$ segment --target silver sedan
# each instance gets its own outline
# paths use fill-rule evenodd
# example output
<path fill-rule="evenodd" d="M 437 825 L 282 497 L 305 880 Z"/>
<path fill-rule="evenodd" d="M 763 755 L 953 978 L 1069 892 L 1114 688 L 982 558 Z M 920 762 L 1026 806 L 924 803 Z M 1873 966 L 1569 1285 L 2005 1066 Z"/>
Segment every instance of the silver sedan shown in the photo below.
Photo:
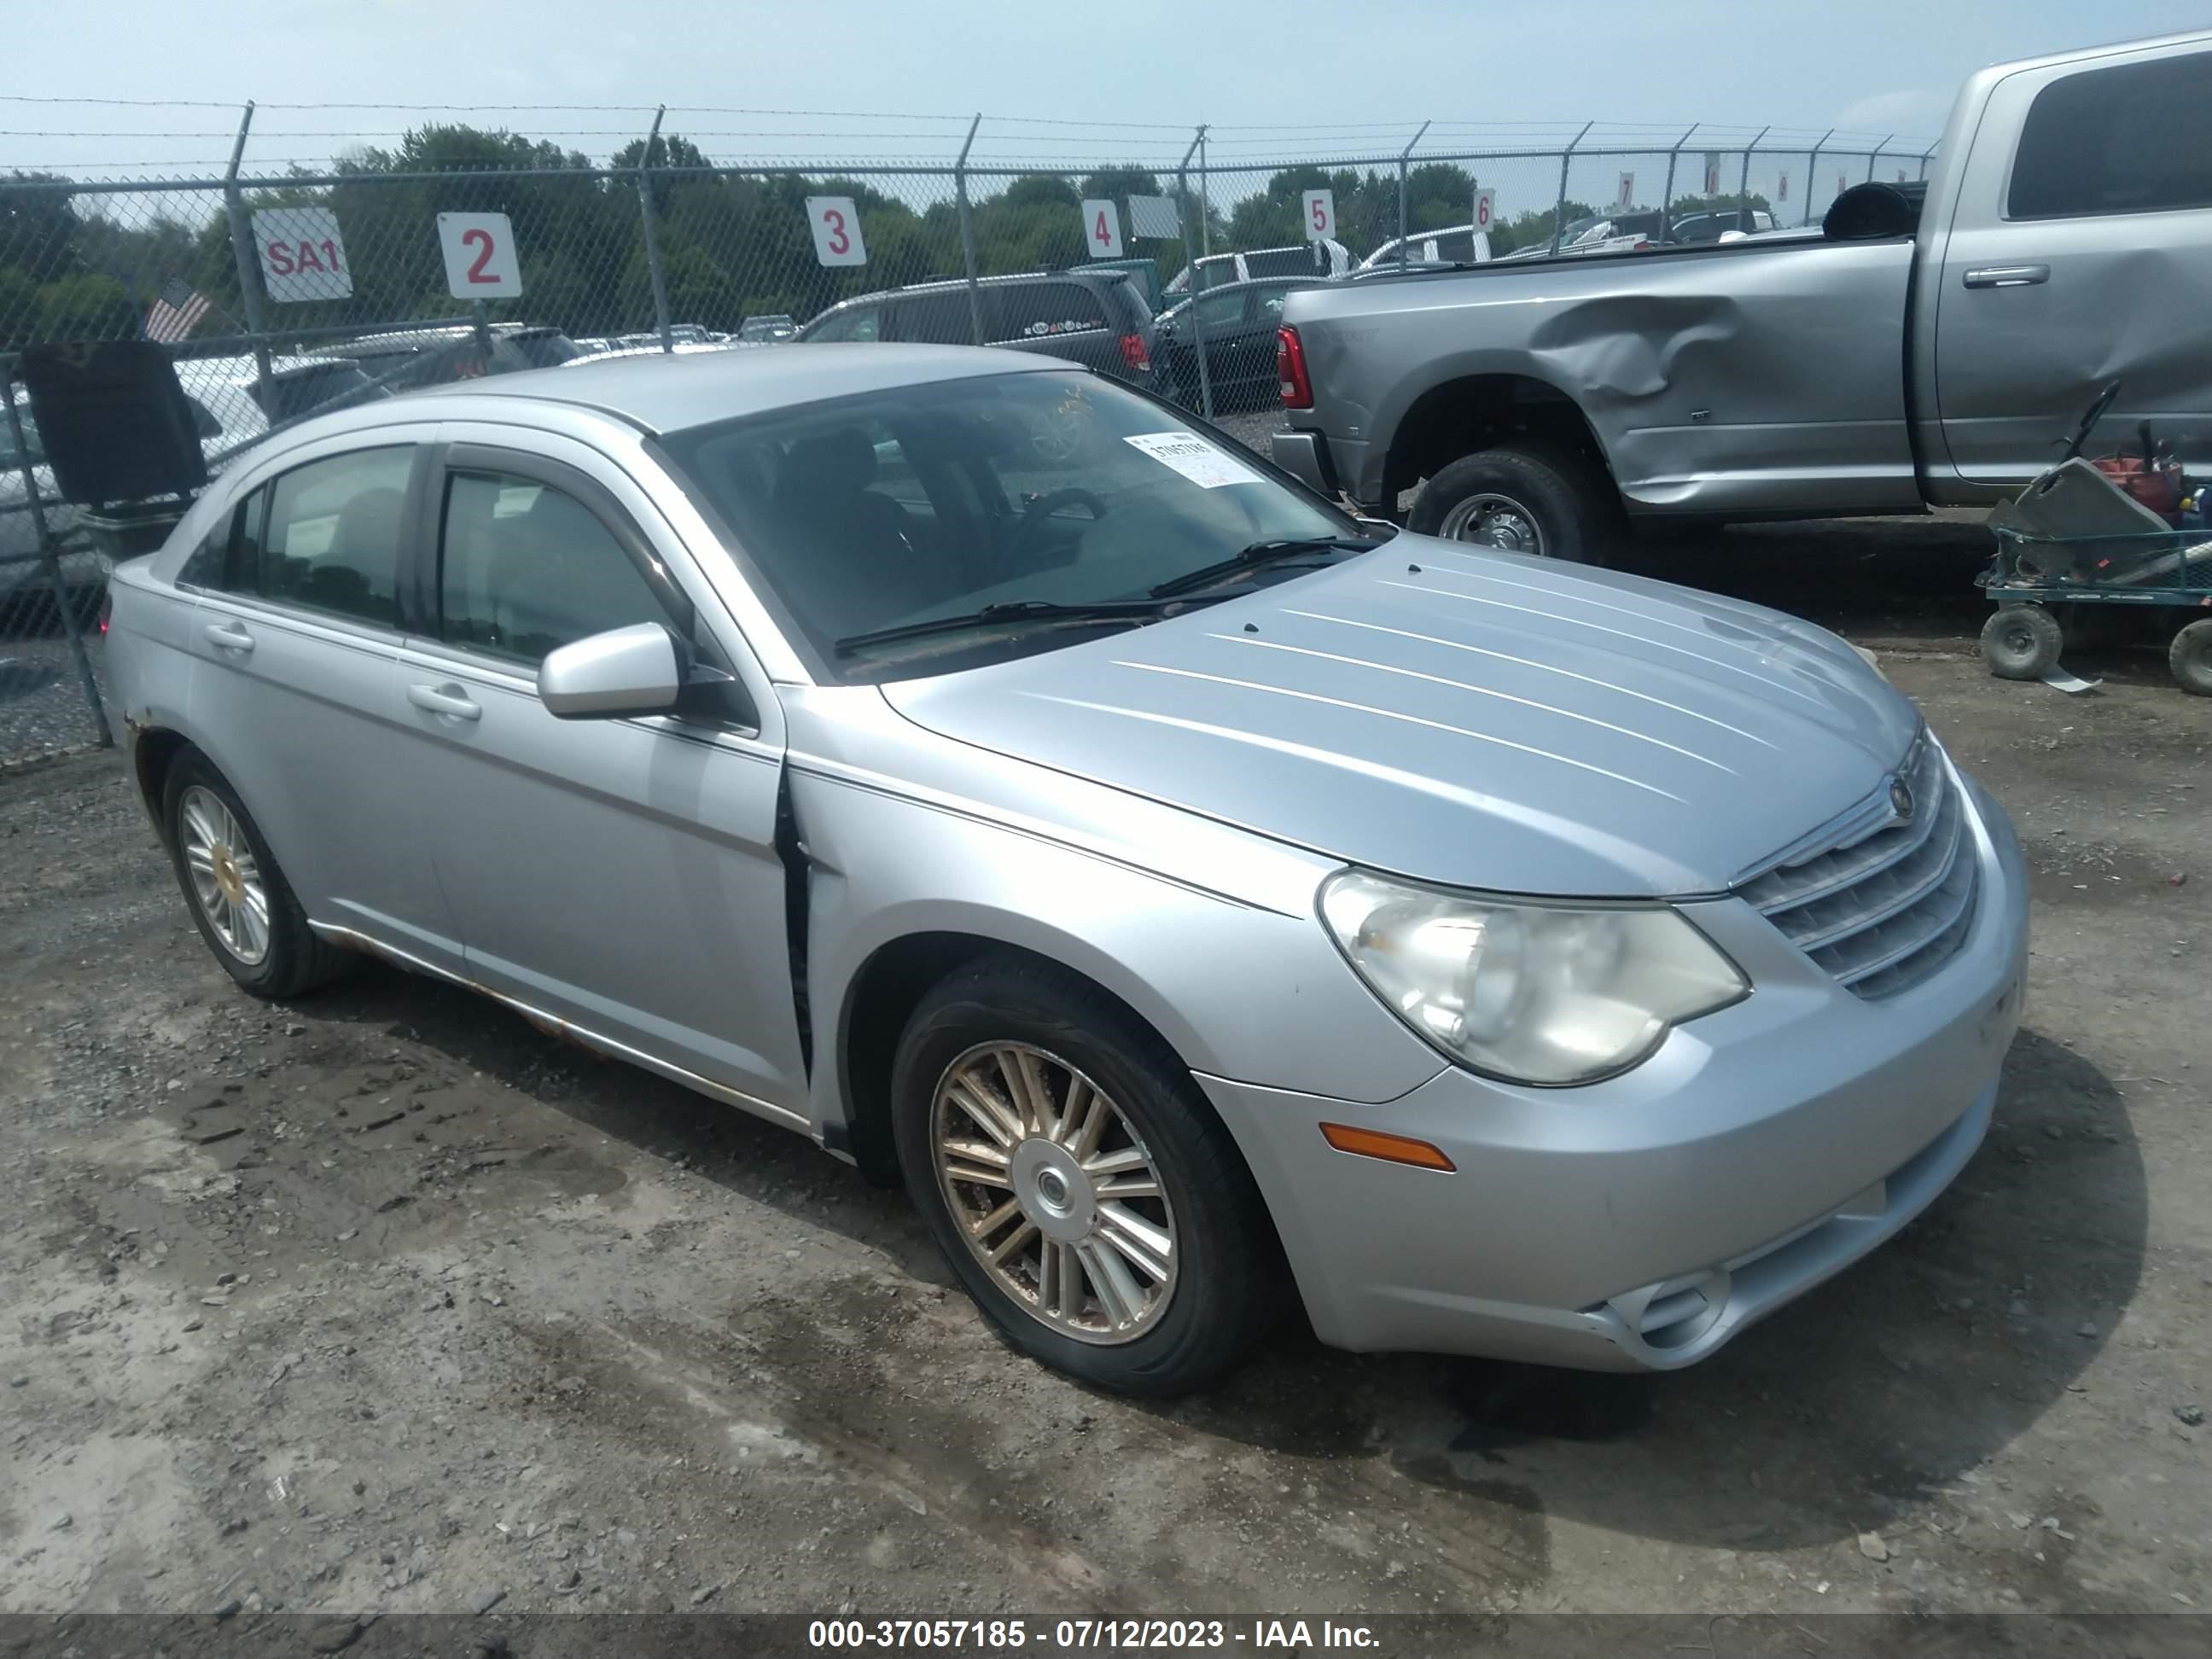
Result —
<path fill-rule="evenodd" d="M 863 345 L 598 362 L 389 400 L 279 434 L 211 485 L 161 552 L 117 572 L 109 653 L 147 801 L 214 957 L 251 994 L 301 996 L 366 954 L 475 987 L 584 1042 L 806 1135 L 877 1180 L 902 1182 L 977 1305 L 1017 1348 L 1108 1389 L 1170 1394 L 1217 1379 L 1294 1300 L 1331 1344 L 1501 1355 L 1595 1369 L 1690 1364 L 1893 1235 L 1954 1176 L 1983 1138 L 2020 1007 L 2027 889 L 2011 827 L 1900 696 L 1832 635 L 1775 613 L 1658 583 L 1364 526 L 1159 402 L 1057 362 L 987 350 Z"/>

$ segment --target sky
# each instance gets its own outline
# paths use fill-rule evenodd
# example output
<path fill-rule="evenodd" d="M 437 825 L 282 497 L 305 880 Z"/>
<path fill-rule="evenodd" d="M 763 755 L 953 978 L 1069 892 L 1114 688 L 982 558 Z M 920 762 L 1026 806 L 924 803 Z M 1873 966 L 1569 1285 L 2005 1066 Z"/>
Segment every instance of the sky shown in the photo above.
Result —
<path fill-rule="evenodd" d="M 1662 146 L 1696 122 L 1707 144 L 1774 126 L 1780 143 L 1841 128 L 1863 148 L 1889 132 L 1913 155 L 1936 139 L 1959 81 L 1980 64 L 2206 23 L 2203 0 L 2142 0 L 2107 14 L 2069 0 L 1107 0 L 1083 5 L 980 0 L 105 0 L 10 39 L 0 81 L 0 166 L 198 175 L 222 169 L 242 100 L 259 100 L 251 162 L 313 161 L 434 118 L 511 125 L 603 158 L 668 103 L 670 130 L 691 132 L 718 161 L 775 156 L 951 158 L 974 112 L 987 113 L 975 143 L 979 161 L 1173 163 L 1196 122 L 1211 123 L 1211 160 L 1394 154 L 1431 119 L 1422 151 L 1562 143 L 1591 118 Z M 199 106 L 35 101 L 194 100 Z M 331 105 L 456 106 L 453 113 Z"/>

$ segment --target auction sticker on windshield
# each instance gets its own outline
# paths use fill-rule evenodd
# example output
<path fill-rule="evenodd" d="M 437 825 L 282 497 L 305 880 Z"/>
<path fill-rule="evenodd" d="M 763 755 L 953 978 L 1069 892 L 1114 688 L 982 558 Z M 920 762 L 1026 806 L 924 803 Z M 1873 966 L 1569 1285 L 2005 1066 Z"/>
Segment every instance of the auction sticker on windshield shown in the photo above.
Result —
<path fill-rule="evenodd" d="M 1124 441 L 1204 489 L 1265 481 L 1261 474 L 1194 434 L 1179 431 L 1126 435 Z"/>

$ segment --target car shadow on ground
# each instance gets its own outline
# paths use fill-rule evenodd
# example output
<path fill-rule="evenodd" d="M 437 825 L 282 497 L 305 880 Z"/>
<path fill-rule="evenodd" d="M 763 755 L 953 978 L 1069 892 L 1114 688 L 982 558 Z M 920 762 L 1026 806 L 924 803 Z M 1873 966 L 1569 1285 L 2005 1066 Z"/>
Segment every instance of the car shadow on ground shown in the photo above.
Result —
<path fill-rule="evenodd" d="M 1957 1481 L 2065 1400 L 2129 1304 L 2142 1271 L 2148 1213 L 2142 1163 L 2124 1103 L 2106 1077 L 2077 1054 L 2028 1030 L 2014 1042 L 1990 1137 L 1954 1188 L 1888 1245 L 1689 1370 L 1658 1377 L 1607 1376 L 1418 1355 L 1352 1356 L 1324 1348 L 1293 1318 L 1252 1364 L 1207 1397 L 1138 1407 L 1181 1431 L 1306 1462 L 1330 1486 L 1365 1491 L 1403 1479 L 1484 1507 L 1508 1502 L 1626 1533 L 1745 1551 L 1794 1549 L 1879 1528 L 1900 1509 Z M 799 1137 L 625 1066 L 579 1052 L 459 988 L 374 967 L 318 1003 L 321 1016 L 407 1036 L 646 1154 L 684 1165 L 723 1188 L 866 1245 L 915 1279 L 941 1287 L 953 1282 L 903 1195 L 875 1188 Z"/>

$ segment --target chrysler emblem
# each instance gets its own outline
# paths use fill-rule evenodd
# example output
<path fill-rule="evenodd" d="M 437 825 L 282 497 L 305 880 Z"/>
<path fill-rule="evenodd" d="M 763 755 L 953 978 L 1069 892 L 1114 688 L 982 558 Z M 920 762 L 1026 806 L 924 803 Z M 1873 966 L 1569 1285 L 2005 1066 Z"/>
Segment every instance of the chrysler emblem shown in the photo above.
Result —
<path fill-rule="evenodd" d="M 1889 785 L 1889 799 L 1897 823 L 1908 823 L 1911 820 L 1915 808 L 1915 801 L 1909 786 L 1901 779 L 1892 777 Z"/>

